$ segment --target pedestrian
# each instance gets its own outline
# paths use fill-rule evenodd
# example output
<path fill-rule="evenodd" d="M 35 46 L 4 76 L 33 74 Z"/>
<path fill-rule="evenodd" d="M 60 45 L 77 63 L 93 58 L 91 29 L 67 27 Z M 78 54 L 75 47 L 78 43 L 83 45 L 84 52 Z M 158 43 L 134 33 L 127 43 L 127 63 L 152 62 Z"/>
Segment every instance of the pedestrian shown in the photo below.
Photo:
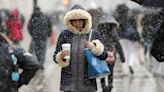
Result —
<path fill-rule="evenodd" d="M 25 52 L 25 50 L 21 49 L 23 48 L 15 47 L 11 44 L 7 42 L 9 42 L 7 38 L 4 38 L 4 36 L 0 35 L 0 66 L 1 64 L 0 71 L 0 92 L 18 92 L 18 90 L 22 85 L 27 84 L 28 84 L 31 79 L 32 79 L 36 72 L 39 68 L 39 64 L 36 58 L 29 53 Z M 20 68 L 22 71 L 21 73 L 19 70 Z"/>
<path fill-rule="evenodd" d="M 104 44 L 108 51 L 108 56 L 106 60 L 107 63 L 110 70 L 111 70 L 111 73 L 108 77 L 108 81 L 109 85 L 107 86 L 105 86 L 105 81 L 101 81 L 103 86 L 103 92 L 110 92 L 110 91 L 112 87 L 112 82 L 113 76 L 112 78 L 114 64 L 116 59 L 116 52 L 115 50 L 119 51 L 119 52 L 120 56 L 122 57 L 123 55 L 120 51 L 122 52 L 122 51 L 119 46 L 120 46 L 119 42 L 116 40 L 118 40 L 118 36 L 116 30 L 117 32 L 116 28 L 117 29 L 119 25 L 115 19 L 110 15 L 105 13 L 102 9 L 103 8 L 99 8 L 95 9 L 90 9 L 87 11 L 91 14 L 92 18 L 92 27 L 94 30 L 98 30 L 100 33 L 104 42 L 106 43 Z M 123 59 L 123 58 L 120 59 L 124 60 Z M 117 47 L 118 49 L 115 48 Z"/>
<path fill-rule="evenodd" d="M 95 92 L 96 90 L 96 83 L 95 79 L 88 79 L 87 74 L 87 63 L 85 59 L 84 53 L 84 49 L 86 48 L 90 48 L 94 54 L 95 55 L 99 58 L 105 60 L 107 56 L 107 52 L 103 44 L 103 41 L 99 32 L 95 30 L 92 31 L 92 33 L 91 42 L 88 41 L 90 31 L 92 30 L 92 18 L 90 14 L 80 5 L 77 4 L 73 6 L 70 11 L 67 12 L 64 17 L 64 23 L 67 28 L 66 30 L 65 30 L 59 35 L 57 43 L 56 50 L 54 54 L 54 61 L 62 67 L 61 73 L 61 77 L 60 90 L 66 92 Z M 65 44 L 63 43 L 67 43 L 71 44 L 71 49 L 70 51 L 66 51 L 62 50 L 62 44 Z M 70 59 L 69 61 L 65 61 L 64 58 L 66 55 L 70 55 Z"/>
<path fill-rule="evenodd" d="M 111 75 L 108 76 L 109 81 L 108 81 L 110 85 L 106 87 L 105 87 L 103 92 L 110 92 L 113 86 L 112 84 L 113 80 L 113 70 L 115 66 L 115 61 L 119 60 L 118 59 L 118 56 L 116 59 L 116 55 L 118 54 L 122 62 L 124 62 L 125 58 L 120 44 L 119 42 L 119 38 L 118 31 L 119 24 L 115 19 L 113 16 L 107 14 L 105 15 L 102 17 L 101 17 L 99 22 L 97 26 L 97 27 L 99 31 L 102 36 L 103 40 L 106 42 L 105 45 L 108 51 L 108 56 L 106 60 L 109 68 L 110 68 L 111 72 Z"/>
<path fill-rule="evenodd" d="M 5 21 L 8 19 L 9 15 L 9 11 L 6 9 L 0 9 L 0 32 L 1 32 L 5 34 L 7 33 L 6 24 L 5 26 Z"/>
<path fill-rule="evenodd" d="M 152 46 L 151 53 L 156 59 L 156 60 L 160 62 L 164 62 L 164 47 L 163 49 L 164 43 L 164 23 L 160 26 L 160 30 L 159 28 L 158 33 L 159 33 L 158 36 L 154 41 Z"/>
<path fill-rule="evenodd" d="M 125 59 L 126 60 L 122 63 L 118 62 L 115 63 L 114 72 L 113 86 L 112 92 L 154 92 L 158 92 L 158 84 L 151 70 L 152 67 L 150 65 L 149 51 L 146 51 L 146 48 L 145 48 L 143 43 L 146 41 L 141 39 L 143 39 L 143 34 L 145 30 L 142 29 L 141 23 L 143 16 L 141 12 L 140 12 L 137 14 L 136 10 L 135 13 L 136 15 L 134 17 L 134 11 L 128 8 L 127 5 L 122 4 L 124 5 L 119 5 L 117 6 L 116 11 L 118 15 L 116 18 L 120 25 L 119 29 L 120 37 L 119 42 L 121 45 Z M 151 31 L 150 29 L 149 32 Z M 135 87 L 135 91 L 134 89 Z"/>
<path fill-rule="evenodd" d="M 12 10 L 9 14 L 9 18 L 6 20 L 6 24 L 7 30 L 8 30 L 7 35 L 11 41 L 13 41 L 14 44 L 19 44 L 19 43 L 23 38 L 23 31 L 22 33 L 23 27 L 22 22 L 20 17 L 20 13 L 19 13 L 18 9 L 16 9 Z"/>
<path fill-rule="evenodd" d="M 29 51 L 30 52 L 34 54 L 36 54 L 38 60 L 41 66 L 41 69 L 45 69 L 44 68 L 43 66 L 44 66 L 46 51 L 47 40 L 49 36 L 50 38 L 52 30 L 51 27 L 51 23 L 49 17 L 48 18 L 45 14 L 44 15 L 41 11 L 39 7 L 35 7 L 34 11 L 31 17 L 28 25 L 28 29 L 30 34 L 32 38 L 31 45 Z"/>

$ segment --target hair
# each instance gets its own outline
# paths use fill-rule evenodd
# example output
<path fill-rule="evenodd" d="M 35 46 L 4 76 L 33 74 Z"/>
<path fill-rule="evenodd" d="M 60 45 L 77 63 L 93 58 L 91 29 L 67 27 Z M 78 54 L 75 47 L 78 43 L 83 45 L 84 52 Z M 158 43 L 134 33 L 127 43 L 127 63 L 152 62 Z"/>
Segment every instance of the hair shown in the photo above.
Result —
<path fill-rule="evenodd" d="M 73 19 L 69 21 L 71 22 L 76 20 L 80 20 L 84 21 L 83 28 L 85 27 L 85 19 Z"/>
<path fill-rule="evenodd" d="M 80 20 L 85 21 L 85 19 L 73 19 L 71 20 L 70 21 Z"/>

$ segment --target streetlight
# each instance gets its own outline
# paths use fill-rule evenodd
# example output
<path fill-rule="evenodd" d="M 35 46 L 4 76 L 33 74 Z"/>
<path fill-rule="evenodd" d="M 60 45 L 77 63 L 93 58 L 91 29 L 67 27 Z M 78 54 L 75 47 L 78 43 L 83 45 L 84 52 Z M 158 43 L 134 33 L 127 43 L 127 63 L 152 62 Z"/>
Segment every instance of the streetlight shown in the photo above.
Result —
<path fill-rule="evenodd" d="M 62 0 L 62 2 L 64 6 L 68 6 L 70 4 L 70 0 Z"/>

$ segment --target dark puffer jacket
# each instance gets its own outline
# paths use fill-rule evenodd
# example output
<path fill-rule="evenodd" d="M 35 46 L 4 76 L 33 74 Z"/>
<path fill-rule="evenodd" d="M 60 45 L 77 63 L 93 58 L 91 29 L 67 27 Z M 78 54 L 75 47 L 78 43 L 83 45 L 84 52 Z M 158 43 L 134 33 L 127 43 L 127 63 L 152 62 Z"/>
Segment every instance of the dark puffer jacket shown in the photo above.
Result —
<path fill-rule="evenodd" d="M 81 6 L 77 5 L 75 5 L 73 9 L 66 14 L 64 18 L 64 22 L 68 30 L 64 30 L 59 36 L 55 53 L 54 54 L 54 61 L 60 65 L 62 66 L 61 63 L 62 61 L 64 64 L 63 58 L 61 58 L 61 45 L 64 43 L 70 43 L 71 45 L 71 58 L 69 66 L 65 67 L 62 68 L 61 77 L 61 86 L 60 90 L 63 91 L 83 92 L 95 92 L 96 90 L 96 83 L 94 79 L 90 80 L 87 77 L 87 63 L 85 59 L 84 52 L 85 47 L 85 43 L 88 39 L 89 37 L 89 33 L 91 29 L 92 25 L 91 18 L 90 14 L 83 10 Z M 96 45 L 96 47 L 92 49 L 92 51 L 95 55 L 101 59 L 106 59 L 107 55 L 107 53 L 102 43 L 101 44 L 102 40 L 100 34 L 98 31 L 93 30 L 91 39 Z M 72 20 L 73 19 L 85 19 L 85 25 L 82 31 L 77 31 L 76 28 L 71 25 L 70 20 Z M 79 7 L 81 8 L 76 8 Z"/>
<path fill-rule="evenodd" d="M 0 89 L 0 92 L 17 92 L 19 87 L 20 87 L 24 84 L 28 84 L 29 82 L 35 74 L 36 72 L 39 68 L 40 67 L 38 62 L 37 59 L 28 53 L 26 52 L 21 48 L 14 47 L 3 43 L 1 43 L 1 47 L 2 46 L 7 50 L 5 51 L 9 51 L 8 54 L 12 49 L 12 53 L 16 56 L 17 60 L 17 66 L 14 67 L 20 66 L 18 68 L 23 70 L 21 74 L 20 73 L 20 77 L 18 81 L 19 82 L 16 82 L 12 81 L 11 76 L 12 75 L 8 76 L 6 83 L 5 84 L 7 85 L 2 86 L 4 87 Z M 10 67 L 13 67 L 11 72 L 15 70 L 12 70 L 15 68 L 12 66 Z M 0 77 L 2 78 L 1 74 Z M 3 56 L 6 57 L 8 56 Z"/>
<path fill-rule="evenodd" d="M 40 11 L 40 8 L 36 8 L 33 13 L 29 22 L 28 27 L 29 32 L 33 39 L 37 41 L 38 40 L 44 40 L 48 38 L 51 34 L 52 30 L 51 29 L 51 23 L 49 17 L 48 17 Z"/>

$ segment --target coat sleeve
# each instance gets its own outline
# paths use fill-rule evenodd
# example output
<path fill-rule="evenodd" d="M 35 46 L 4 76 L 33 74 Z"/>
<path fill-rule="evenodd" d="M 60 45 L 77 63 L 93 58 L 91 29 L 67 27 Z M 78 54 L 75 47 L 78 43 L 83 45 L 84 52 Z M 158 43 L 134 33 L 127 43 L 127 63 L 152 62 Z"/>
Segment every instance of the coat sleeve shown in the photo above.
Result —
<path fill-rule="evenodd" d="M 14 52 L 14 53 L 16 56 L 18 60 L 19 68 L 20 68 L 24 71 L 20 74 L 19 84 L 18 85 L 19 87 L 23 85 L 24 84 L 28 84 L 29 82 L 35 74 L 36 72 L 40 67 L 39 63 L 36 58 L 29 53 L 24 51 L 22 48 L 16 48 Z"/>
<path fill-rule="evenodd" d="M 64 42 L 64 33 L 62 32 L 59 36 L 57 42 L 56 49 L 54 53 L 53 58 L 55 62 L 56 64 L 57 62 L 56 61 L 56 57 L 59 52 L 61 51 L 62 47 L 61 46 Z"/>
<path fill-rule="evenodd" d="M 28 27 L 28 31 L 30 34 L 31 35 L 35 34 L 32 32 L 34 32 L 33 29 L 34 31 L 33 27 L 34 29 L 34 24 L 32 18 L 33 20 L 32 16 L 30 20 L 29 19 Z"/>

